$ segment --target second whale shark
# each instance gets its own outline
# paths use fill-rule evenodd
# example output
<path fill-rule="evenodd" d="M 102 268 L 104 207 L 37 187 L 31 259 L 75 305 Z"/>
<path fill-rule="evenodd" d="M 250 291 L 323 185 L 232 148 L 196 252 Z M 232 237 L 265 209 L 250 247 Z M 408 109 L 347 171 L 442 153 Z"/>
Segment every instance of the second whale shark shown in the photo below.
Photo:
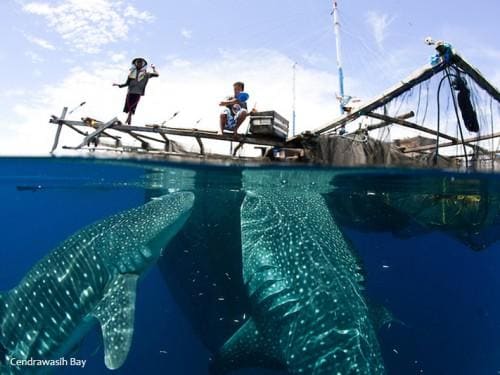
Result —
<path fill-rule="evenodd" d="M 243 278 L 248 290 L 251 308 L 249 320 L 225 343 L 215 358 L 211 369 L 213 374 L 222 374 L 244 367 L 263 367 L 287 370 L 291 374 L 325 375 L 350 374 L 376 375 L 384 374 L 385 370 L 370 310 L 363 294 L 363 276 L 360 265 L 350 245 L 331 216 L 322 194 L 329 188 L 329 176 L 325 179 L 321 172 L 296 173 L 272 171 L 245 171 L 246 195 L 241 210 L 243 265 Z"/>
<path fill-rule="evenodd" d="M 96 322 L 100 324 L 104 344 L 105 364 L 110 369 L 117 369 L 124 363 L 131 345 L 134 328 L 134 319 L 136 288 L 139 277 L 156 261 L 167 244 L 183 226 L 189 215 L 194 202 L 194 194 L 190 192 L 175 192 L 150 201 L 144 205 L 115 215 L 86 227 L 70 237 L 33 267 L 15 288 L 0 295 L 0 374 L 15 374 L 21 371 L 16 365 L 20 361 L 32 359 L 43 360 L 59 358 L 72 351 Z M 24 366 L 23 373 L 30 369 Z"/>

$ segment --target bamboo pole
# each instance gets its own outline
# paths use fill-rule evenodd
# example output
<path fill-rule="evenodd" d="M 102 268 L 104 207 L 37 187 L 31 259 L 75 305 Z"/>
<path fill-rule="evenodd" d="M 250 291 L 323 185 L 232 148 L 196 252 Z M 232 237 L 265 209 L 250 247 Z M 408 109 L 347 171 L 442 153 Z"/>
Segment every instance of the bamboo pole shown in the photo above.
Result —
<path fill-rule="evenodd" d="M 119 120 L 116 117 L 111 120 L 105 123 L 100 124 L 100 126 L 96 129 L 91 134 L 87 135 L 77 148 L 80 148 L 88 144 L 93 141 L 93 139 L 103 132 L 107 129 L 109 129 L 115 123 Z"/>
<path fill-rule="evenodd" d="M 383 121 L 377 124 L 369 125 L 365 129 L 369 131 L 374 130 L 387 126 L 391 125 L 395 122 L 391 121 L 389 122 L 387 121 Z M 405 120 L 411 118 L 415 115 L 413 111 L 411 111 L 407 113 L 399 116 L 397 116 L 394 118 Z"/>
<path fill-rule="evenodd" d="M 366 114 L 366 116 L 378 119 L 383 121 L 395 123 L 402 126 L 423 132 L 437 136 L 453 141 L 455 145 L 458 141 L 458 139 L 441 132 L 439 132 L 413 123 L 399 118 L 393 117 L 388 116 L 372 112 Z"/>
<path fill-rule="evenodd" d="M 482 88 L 489 94 L 498 102 L 500 102 L 500 93 L 497 88 L 490 83 L 480 72 L 477 68 L 474 67 L 466 61 L 463 57 L 458 54 L 454 54 L 453 60 L 454 64 L 460 68 L 464 71 Z"/>
<path fill-rule="evenodd" d="M 478 136 L 465 139 L 463 143 L 467 144 L 478 141 L 486 140 L 494 138 L 500 137 L 500 132 L 496 132 L 496 133 L 485 135 Z M 425 146 L 421 146 L 404 150 L 403 151 L 404 153 L 417 152 L 431 150 L 436 148 L 436 145 L 427 145 Z M 443 143 L 439 145 L 439 148 L 448 147 L 462 144 L 462 141 L 459 140 L 458 143 L 450 142 Z"/>
<path fill-rule="evenodd" d="M 126 133 L 126 134 L 130 134 L 133 137 L 141 141 L 142 142 L 144 142 L 143 138 L 144 139 L 146 139 L 160 143 L 167 143 L 162 139 L 160 139 L 145 135 L 141 134 L 137 134 L 131 131 L 127 132 Z M 136 138 L 136 137 L 140 137 L 141 138 Z"/>
<path fill-rule="evenodd" d="M 267 138 L 261 138 L 248 136 L 244 134 L 236 134 L 236 137 L 231 134 L 217 134 L 217 132 L 209 131 L 195 130 L 183 128 L 174 128 L 168 127 L 162 128 L 160 127 L 156 128 L 120 125 L 112 127 L 114 130 L 123 131 L 132 130 L 132 131 L 156 133 L 162 133 L 170 135 L 184 136 L 196 138 L 197 137 L 208 139 L 235 142 L 242 142 L 252 144 L 276 146 L 280 147 L 284 146 L 284 142 Z"/>
<path fill-rule="evenodd" d="M 447 66 L 445 63 L 441 63 L 435 66 L 427 66 L 418 70 L 404 80 L 392 87 L 379 97 L 360 107 L 348 114 L 343 116 L 312 131 L 313 134 L 319 134 L 342 127 L 346 124 L 353 121 L 359 117 L 364 115 L 386 104 L 398 96 L 442 71 Z M 295 140 L 293 136 L 289 141 Z"/>
<path fill-rule="evenodd" d="M 62 129 L 62 125 L 64 124 L 64 120 L 68 110 L 68 107 L 63 107 L 63 109 L 60 117 L 58 118 L 57 119 L 54 115 L 53 118 L 49 121 L 55 123 L 58 125 L 56 133 L 54 140 L 53 145 L 50 152 L 52 154 L 55 150 L 57 148 L 60 136 Z"/>

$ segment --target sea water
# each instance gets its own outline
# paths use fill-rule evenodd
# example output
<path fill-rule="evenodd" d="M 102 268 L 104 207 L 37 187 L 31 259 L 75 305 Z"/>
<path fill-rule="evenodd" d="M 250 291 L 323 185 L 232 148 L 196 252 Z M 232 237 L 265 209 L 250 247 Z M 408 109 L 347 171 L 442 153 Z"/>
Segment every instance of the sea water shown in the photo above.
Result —
<path fill-rule="evenodd" d="M 79 229 L 115 214 L 144 204 L 155 197 L 180 191 L 192 191 L 195 196 L 194 207 L 186 224 L 166 248 L 156 265 L 141 277 L 138 286 L 132 347 L 124 364 L 115 374 L 207 374 L 221 346 L 251 317 L 253 308 L 243 279 L 241 217 L 242 202 L 252 191 L 245 179 L 255 174 L 257 189 L 273 189 L 283 198 L 292 191 L 321 196 L 331 216 L 349 244 L 362 276 L 359 288 L 363 301 L 388 313 L 381 324 L 373 324 L 387 374 L 498 374 L 500 368 L 500 178 L 493 174 L 463 174 L 435 171 L 364 168 L 353 169 L 300 167 L 252 168 L 173 164 L 163 162 L 56 158 L 2 158 L 0 164 L 1 228 L 0 291 L 6 292 L 17 285 L 36 263 Z M 57 360 L 65 360 L 50 369 L 57 374 L 110 374 L 104 365 L 101 332 L 97 323 L 73 350 Z M 234 374 L 283 374 L 287 371 L 255 368 L 236 370 Z M 316 214 L 307 205 L 293 208 L 306 217 Z M 23 367 L 23 372 L 35 371 L 32 367 Z M 5 363 L 5 347 L 0 355 Z M 314 320 L 305 323 L 315 326 Z"/>

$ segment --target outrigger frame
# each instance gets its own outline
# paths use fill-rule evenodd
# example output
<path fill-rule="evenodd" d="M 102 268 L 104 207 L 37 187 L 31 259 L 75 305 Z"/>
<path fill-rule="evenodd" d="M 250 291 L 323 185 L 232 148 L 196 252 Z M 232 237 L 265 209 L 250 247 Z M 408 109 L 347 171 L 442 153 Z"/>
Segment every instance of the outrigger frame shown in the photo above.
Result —
<path fill-rule="evenodd" d="M 199 146 L 199 155 L 206 155 L 203 139 L 217 140 L 222 141 L 237 142 L 238 146 L 234 148 L 233 157 L 243 144 L 251 144 L 263 146 L 281 147 L 285 146 L 285 142 L 266 137 L 261 137 L 244 134 L 237 134 L 229 133 L 219 134 L 215 131 L 161 126 L 156 124 L 140 126 L 123 125 L 116 117 L 107 122 L 90 119 L 74 120 L 66 119 L 67 107 L 64 107 L 60 117 L 52 116 L 49 122 L 58 126 L 51 151 L 52 154 L 57 149 L 63 125 L 84 136 L 83 141 L 76 146 L 63 146 L 64 149 L 80 150 L 86 147 L 90 147 L 92 143 L 96 146 L 103 143 L 100 138 L 110 138 L 116 141 L 112 144 L 104 143 L 106 147 L 116 148 L 123 147 L 121 140 L 123 135 L 127 135 L 141 142 L 141 148 L 146 151 L 168 151 L 170 142 L 169 136 L 183 136 L 195 138 Z M 155 142 L 163 144 L 163 150 L 151 146 L 150 142 Z M 80 130 L 82 127 L 93 129 L 91 133 Z M 116 131 L 121 135 L 112 135 L 109 131 Z M 159 137 L 152 136 L 157 134 Z"/>

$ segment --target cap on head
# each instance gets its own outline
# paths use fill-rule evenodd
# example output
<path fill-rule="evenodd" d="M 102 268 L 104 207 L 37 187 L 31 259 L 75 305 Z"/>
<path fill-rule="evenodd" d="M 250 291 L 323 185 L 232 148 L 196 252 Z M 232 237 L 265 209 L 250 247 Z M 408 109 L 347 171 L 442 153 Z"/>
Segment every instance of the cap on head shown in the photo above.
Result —
<path fill-rule="evenodd" d="M 147 65 L 147 61 L 143 58 L 141 57 L 137 57 L 132 60 L 132 65 L 134 65 L 137 63 L 135 62 L 141 61 L 143 62 L 143 66 L 146 66 Z"/>

